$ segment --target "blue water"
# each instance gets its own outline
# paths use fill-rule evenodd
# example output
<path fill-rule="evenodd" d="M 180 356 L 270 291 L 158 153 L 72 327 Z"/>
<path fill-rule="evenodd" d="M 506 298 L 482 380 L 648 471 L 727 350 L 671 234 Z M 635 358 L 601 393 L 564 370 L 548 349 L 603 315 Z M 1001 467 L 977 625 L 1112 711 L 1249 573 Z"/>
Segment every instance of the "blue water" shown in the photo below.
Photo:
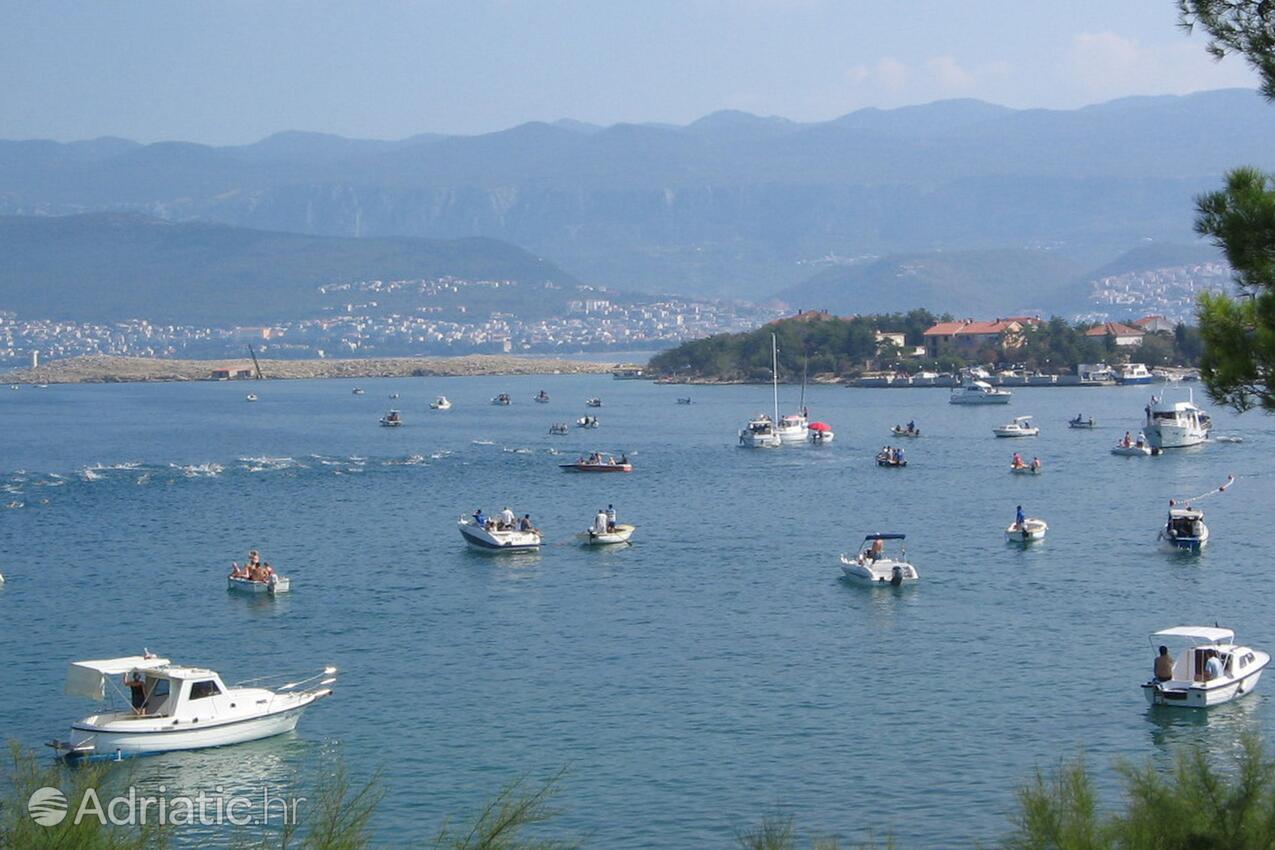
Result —
<path fill-rule="evenodd" d="M 309 710 L 295 734 L 239 747 L 138 760 L 132 780 L 173 793 L 272 786 L 304 793 L 337 761 L 360 780 L 382 770 L 377 838 L 396 846 L 433 834 L 446 818 L 461 822 L 511 778 L 566 772 L 555 831 L 603 848 L 733 847 L 735 831 L 776 810 L 794 815 L 803 832 L 851 840 L 892 832 L 904 847 L 955 846 L 1004 834 L 1016 787 L 1034 770 L 1082 752 L 1113 789 L 1109 765 L 1119 757 L 1169 763 L 1177 750 L 1197 743 L 1220 755 L 1269 722 L 1274 681 L 1238 703 L 1202 714 L 1147 709 L 1138 686 L 1151 670 L 1147 633 L 1172 624 L 1222 622 L 1257 647 L 1275 647 L 1269 588 L 1271 507 L 1275 502 L 1275 419 L 1214 411 L 1218 432 L 1244 438 L 1153 458 L 1113 458 L 1107 448 L 1138 420 L 1150 389 L 1018 389 L 1009 408 L 949 407 L 944 390 L 810 390 L 809 407 L 839 432 L 834 445 L 754 452 L 735 448 L 735 431 L 769 400 L 769 387 L 679 387 L 578 377 L 361 380 L 366 396 L 351 395 L 352 381 L 73 386 L 0 392 L 0 611 L 0 723 L 6 735 L 35 748 L 92 708 L 61 693 L 66 661 L 152 651 L 219 670 L 227 680 L 338 665 L 336 695 Z M 856 587 L 841 580 L 836 557 L 873 530 L 903 531 L 922 583 L 898 590 Z M 491 557 L 466 550 L 454 526 L 458 514 L 505 507 L 531 513 L 551 543 L 539 556 Z M 1168 498 L 1209 491 L 1231 472 L 1239 479 L 1231 492 L 1204 501 L 1214 541 L 1198 559 L 1161 555 L 1154 541 Z M 226 594 L 223 573 L 252 546 L 293 579 L 294 593 L 277 601 Z M 571 538 L 607 502 L 639 527 L 632 547 L 606 552 L 583 550 Z M 638 469 L 629 476 L 563 475 L 555 464 L 592 448 L 627 452 Z M 907 443 L 908 469 L 878 469 L 871 460 L 892 424 L 915 418 L 926 436 Z M 1019 503 L 1051 524 L 1047 541 L 1024 552 L 1001 538 Z M 550 438 L 548 424 L 584 415 L 591 395 L 602 396 L 601 429 Z M 1045 431 L 1037 440 L 995 440 L 991 425 L 1032 413 Z M 1044 459 L 1046 475 L 1020 478 L 1006 471 L 1013 449 Z M 1100 420 L 1095 432 L 1067 430 L 1065 420 L 1081 411 Z M 404 411 L 405 428 L 381 429 L 376 421 L 391 405 Z M 457 404 L 446 414 L 426 409 L 438 392 Z M 508 409 L 486 403 L 501 390 L 515 397 Z M 530 403 L 541 386 L 554 397 L 549 406 Z"/>

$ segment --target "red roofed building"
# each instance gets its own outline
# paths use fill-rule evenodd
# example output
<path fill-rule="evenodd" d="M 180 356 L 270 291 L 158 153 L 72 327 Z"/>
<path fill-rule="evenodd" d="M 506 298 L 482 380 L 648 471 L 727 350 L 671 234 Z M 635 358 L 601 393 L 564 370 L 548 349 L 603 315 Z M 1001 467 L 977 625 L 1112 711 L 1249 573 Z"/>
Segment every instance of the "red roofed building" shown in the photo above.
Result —
<path fill-rule="evenodd" d="M 1133 325 L 1147 333 L 1173 333 L 1176 329 L 1175 324 L 1171 322 L 1164 317 L 1159 315 L 1149 315 L 1133 321 Z"/>
<path fill-rule="evenodd" d="M 1022 332 L 1026 322 L 1037 322 L 1037 319 L 999 318 L 992 321 L 979 321 L 967 320 L 952 322 L 941 322 L 926 330 L 923 335 L 928 356 L 934 357 L 947 347 L 964 354 L 973 354 L 988 346 L 1000 352 L 1018 349 L 1022 344 Z"/>
<path fill-rule="evenodd" d="M 1141 345 L 1145 333 L 1141 328 L 1131 326 L 1116 322 L 1106 322 L 1090 329 L 1085 332 L 1086 337 L 1093 338 L 1112 338 L 1116 347 L 1135 347 Z"/>

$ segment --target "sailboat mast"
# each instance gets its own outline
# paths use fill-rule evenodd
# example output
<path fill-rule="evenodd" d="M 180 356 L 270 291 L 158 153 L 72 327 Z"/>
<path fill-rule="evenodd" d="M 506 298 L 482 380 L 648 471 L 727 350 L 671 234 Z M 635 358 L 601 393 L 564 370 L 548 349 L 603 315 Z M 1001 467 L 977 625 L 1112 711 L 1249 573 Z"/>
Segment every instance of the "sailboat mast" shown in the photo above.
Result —
<path fill-rule="evenodd" d="M 774 420 L 777 428 L 779 420 L 777 390 L 777 340 L 776 335 L 772 332 L 772 380 L 774 399 Z"/>
<path fill-rule="evenodd" d="M 803 378 L 801 388 L 799 411 L 802 416 L 806 416 L 805 395 L 807 379 L 808 365 L 808 354 L 804 356 L 803 365 Z"/>

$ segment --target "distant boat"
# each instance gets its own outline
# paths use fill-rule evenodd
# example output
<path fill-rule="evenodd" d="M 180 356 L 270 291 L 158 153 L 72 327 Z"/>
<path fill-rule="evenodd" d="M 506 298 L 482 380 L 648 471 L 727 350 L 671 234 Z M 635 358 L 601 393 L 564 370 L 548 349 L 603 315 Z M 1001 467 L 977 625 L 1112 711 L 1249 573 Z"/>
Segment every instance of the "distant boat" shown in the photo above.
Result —
<path fill-rule="evenodd" d="M 575 423 L 577 427 L 590 429 L 594 429 L 598 428 L 600 424 L 596 416 L 586 416 L 577 419 Z"/>
<path fill-rule="evenodd" d="M 602 402 L 600 398 L 595 397 L 587 400 L 586 402 L 586 406 L 592 408 L 599 408 L 602 406 Z"/>
<path fill-rule="evenodd" d="M 1116 381 L 1123 385 L 1130 385 L 1149 384 L 1153 382 L 1155 376 L 1141 363 L 1129 363 L 1122 366 L 1116 374 Z"/>
<path fill-rule="evenodd" d="M 899 533 L 878 533 L 865 536 L 862 550 L 855 556 L 843 553 L 840 557 L 843 572 L 848 578 L 879 586 L 889 585 L 897 587 L 905 583 L 915 583 L 920 577 L 914 566 L 904 560 L 906 551 L 897 559 L 885 556 L 884 545 L 886 540 L 905 540 L 906 535 Z"/>
<path fill-rule="evenodd" d="M 453 403 L 444 396 L 439 396 L 435 401 L 430 404 L 430 408 L 436 410 L 450 410 Z"/>
<path fill-rule="evenodd" d="M 779 420 L 777 390 L 777 336 L 772 332 L 772 386 L 774 413 L 773 417 L 764 413 L 755 417 L 748 422 L 745 428 L 740 430 L 738 437 L 740 447 L 755 448 L 776 448 L 782 446 L 782 440 L 776 427 Z"/>
<path fill-rule="evenodd" d="M 258 401 L 258 397 L 256 394 L 250 393 L 246 395 L 245 400 L 248 402 L 254 402 Z"/>
<path fill-rule="evenodd" d="M 949 398 L 949 403 L 966 405 L 981 404 L 1008 404 L 1012 396 L 1010 391 L 993 387 L 985 381 L 976 380 L 971 383 L 952 389 Z"/>
<path fill-rule="evenodd" d="M 1033 517 L 1027 517 L 1021 525 L 1015 522 L 1006 528 L 1005 533 L 1006 542 L 1010 543 L 1029 544 L 1043 539 L 1048 529 L 1047 523 L 1041 519 Z"/>
<path fill-rule="evenodd" d="M 550 397 L 542 388 L 534 398 L 535 403 L 547 403 L 550 401 Z"/>
<path fill-rule="evenodd" d="M 1187 447 L 1204 443 L 1212 426 L 1211 417 L 1193 402 L 1193 390 L 1187 388 L 1187 400 L 1168 401 L 1166 392 L 1157 397 L 1153 396 L 1145 411 L 1144 431 L 1151 446 L 1157 449 Z"/>
<path fill-rule="evenodd" d="M 392 393 L 387 397 L 391 400 L 395 400 L 399 399 L 399 394 L 397 393 Z"/>
<path fill-rule="evenodd" d="M 1085 418 L 1078 414 L 1075 418 L 1068 421 L 1069 428 L 1076 429 L 1092 429 L 1096 427 L 1095 420 L 1091 417 Z"/>
<path fill-rule="evenodd" d="M 492 405 L 501 406 L 509 406 L 511 403 L 511 396 L 507 393 L 500 393 L 490 401 Z"/>
<path fill-rule="evenodd" d="M 1039 435 L 1041 429 L 1031 424 L 1032 417 L 1028 415 L 1015 417 L 1013 421 L 999 426 L 994 426 L 992 430 L 996 437 L 1004 438 L 1023 437 L 1034 437 Z"/>
<path fill-rule="evenodd" d="M 1173 553 L 1199 554 L 1208 543 L 1210 534 L 1207 526 L 1204 522 L 1204 511 L 1189 507 L 1171 507 L 1167 521 L 1158 534 L 1158 539 L 1163 550 Z"/>
<path fill-rule="evenodd" d="M 403 423 L 399 410 L 390 410 L 385 416 L 381 418 L 380 423 L 382 427 L 400 427 Z"/>
<path fill-rule="evenodd" d="M 357 395 L 361 395 L 365 394 L 365 390 L 356 386 L 352 391 L 352 394 Z"/>
<path fill-rule="evenodd" d="M 808 427 L 808 438 L 810 442 L 817 445 L 821 445 L 831 443 L 835 437 L 835 433 L 827 423 L 821 422 L 813 422 Z"/>
<path fill-rule="evenodd" d="M 563 436 L 567 435 L 569 432 L 568 424 L 559 422 L 560 423 L 553 423 L 549 429 L 549 435 Z"/>
<path fill-rule="evenodd" d="M 689 397 L 680 397 L 675 400 L 678 405 L 689 405 L 692 403 L 692 399 Z"/>

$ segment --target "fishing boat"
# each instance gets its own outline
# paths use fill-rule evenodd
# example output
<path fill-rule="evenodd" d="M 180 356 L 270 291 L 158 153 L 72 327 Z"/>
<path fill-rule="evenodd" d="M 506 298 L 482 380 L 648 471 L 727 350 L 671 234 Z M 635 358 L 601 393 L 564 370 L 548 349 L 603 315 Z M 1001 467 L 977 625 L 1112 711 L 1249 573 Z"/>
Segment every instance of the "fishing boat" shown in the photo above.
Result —
<path fill-rule="evenodd" d="M 843 553 L 840 557 L 842 571 L 848 578 L 879 586 L 884 585 L 897 586 L 918 581 L 919 576 L 914 566 L 904 560 L 907 552 L 904 548 L 899 559 L 886 556 L 884 549 L 886 540 L 905 540 L 906 535 L 901 533 L 880 533 L 866 535 L 860 552 L 854 556 Z"/>
<path fill-rule="evenodd" d="M 1008 404 L 1012 396 L 1011 391 L 993 387 L 987 382 L 980 380 L 975 380 L 969 383 L 952 389 L 949 398 L 949 404 L 975 405 L 980 404 Z"/>
<path fill-rule="evenodd" d="M 1068 427 L 1072 429 L 1092 429 L 1096 427 L 1096 423 L 1092 416 L 1085 418 L 1079 414 L 1073 419 L 1068 420 Z"/>
<path fill-rule="evenodd" d="M 1119 456 L 1149 456 L 1153 454 L 1153 450 L 1143 433 L 1139 433 L 1136 439 L 1127 435 L 1111 449 L 1111 454 Z"/>
<path fill-rule="evenodd" d="M 915 427 L 914 423 L 909 423 L 909 426 L 894 425 L 891 429 L 891 434 L 898 437 L 913 438 L 918 438 L 922 435 L 919 428 Z"/>
<path fill-rule="evenodd" d="M 1024 544 L 1036 542 L 1043 539 L 1048 529 L 1047 523 L 1041 519 L 1033 517 L 1028 517 L 1021 523 L 1012 523 L 1005 529 L 1005 536 L 1006 542 Z"/>
<path fill-rule="evenodd" d="M 275 595 L 290 592 L 290 579 L 276 574 L 271 574 L 270 578 L 265 581 L 256 580 L 240 575 L 231 574 L 227 579 L 228 583 L 228 590 L 242 593 L 255 594 L 265 593 Z"/>
<path fill-rule="evenodd" d="M 245 396 L 245 401 L 250 402 L 254 402 L 258 401 L 258 395 L 250 393 Z"/>
<path fill-rule="evenodd" d="M 1029 437 L 1036 437 L 1041 429 L 1031 424 L 1032 416 L 1018 416 L 1012 422 L 993 427 L 993 432 L 997 438 Z"/>
<path fill-rule="evenodd" d="M 821 422 L 813 422 L 808 427 L 808 438 L 811 443 L 817 445 L 823 445 L 831 443 L 835 437 L 835 433 L 827 423 Z"/>
<path fill-rule="evenodd" d="M 692 403 L 692 399 L 689 397 L 680 397 L 675 400 L 678 405 L 689 405 Z"/>
<path fill-rule="evenodd" d="M 1203 511 L 1190 507 L 1177 507 L 1171 502 L 1168 518 L 1158 534 L 1159 545 L 1164 551 L 1172 553 L 1199 554 L 1208 543 L 1210 534 L 1204 519 Z"/>
<path fill-rule="evenodd" d="M 534 398 L 535 403 L 548 403 L 550 399 L 549 395 L 542 388 Z"/>
<path fill-rule="evenodd" d="M 595 397 L 589 399 L 585 401 L 586 406 L 590 408 L 599 408 L 602 406 L 602 402 L 600 398 Z"/>
<path fill-rule="evenodd" d="M 1043 467 L 1038 458 L 1034 458 L 1031 463 L 1024 463 L 1016 456 L 1015 458 L 1016 462 L 1011 462 L 1010 470 L 1012 474 L 1029 475 L 1038 475 L 1043 473 Z"/>
<path fill-rule="evenodd" d="M 590 429 L 594 429 L 598 428 L 600 424 L 598 418 L 595 416 L 586 416 L 578 419 L 575 422 L 576 427 Z"/>
<path fill-rule="evenodd" d="M 1167 391 L 1158 396 L 1153 396 L 1150 402 L 1144 409 L 1145 416 L 1144 431 L 1151 446 L 1158 449 L 1189 447 L 1205 442 L 1212 425 L 1210 416 L 1193 402 L 1193 389 L 1186 388 L 1187 399 L 1168 400 Z"/>
<path fill-rule="evenodd" d="M 241 743 L 293 731 L 306 707 L 331 694 L 337 668 L 328 666 L 321 673 L 271 689 L 253 686 L 264 678 L 229 686 L 211 669 L 174 665 L 169 660 L 146 653 L 140 656 L 71 662 L 64 690 L 68 694 L 103 702 L 106 698 L 108 682 L 115 694 L 134 707 L 93 714 L 73 724 L 68 740 L 54 740 L 47 744 L 65 759 L 114 759 L 156 753 L 197 749 Z M 128 683 L 132 698 L 124 698 L 121 676 Z"/>
<path fill-rule="evenodd" d="M 430 408 L 434 410 L 442 410 L 444 411 L 452 409 L 452 402 L 445 396 L 439 396 L 436 400 L 430 403 Z"/>
<path fill-rule="evenodd" d="M 1162 662 L 1167 668 L 1171 663 L 1171 676 L 1154 676 L 1141 686 L 1149 704 L 1189 708 L 1205 708 L 1229 702 L 1251 692 L 1257 685 L 1271 657 L 1268 653 L 1235 643 L 1233 630 L 1214 626 L 1176 626 L 1150 634 L 1150 641 L 1156 656 L 1157 673 Z"/>
<path fill-rule="evenodd" d="M 569 429 L 567 423 L 553 423 L 549 429 L 549 435 L 564 436 L 569 433 Z"/>
<path fill-rule="evenodd" d="M 491 400 L 491 405 L 502 406 L 509 406 L 511 403 L 511 396 L 507 393 L 500 393 Z"/>
<path fill-rule="evenodd" d="M 382 427 L 398 427 L 402 425 L 403 421 L 399 410 L 391 410 L 379 420 Z"/>
<path fill-rule="evenodd" d="M 907 466 L 907 462 L 904 456 L 903 450 L 889 447 L 886 447 L 876 454 L 875 459 L 878 466 L 890 468 L 902 468 Z"/>
<path fill-rule="evenodd" d="M 1143 363 L 1129 363 L 1121 366 L 1116 373 L 1116 381 L 1123 385 L 1132 385 L 1149 384 L 1153 382 L 1154 376 Z"/>
<path fill-rule="evenodd" d="M 595 453 L 586 458 L 581 458 L 574 462 L 559 464 L 559 468 L 566 472 L 609 473 L 627 473 L 633 471 L 633 466 L 624 455 L 618 460 L 611 456 L 603 456 L 599 453 Z"/>
<path fill-rule="evenodd" d="M 590 527 L 581 532 L 576 536 L 587 546 L 601 546 L 627 543 L 635 530 L 634 525 L 616 523 L 613 509 L 606 511 L 599 511 Z"/>
<path fill-rule="evenodd" d="M 777 336 L 772 332 L 772 384 L 774 415 L 760 414 L 749 421 L 744 429 L 739 432 L 739 446 L 749 448 L 775 448 L 782 446 L 782 441 L 778 433 L 776 424 L 779 420 L 777 390 Z"/>
<path fill-rule="evenodd" d="M 472 517 L 461 517 L 458 521 L 458 529 L 468 545 L 483 551 L 512 553 L 538 551 L 542 544 L 542 536 L 539 530 L 520 531 L 515 528 L 499 528 L 495 520 L 489 520 L 481 525 Z"/>

